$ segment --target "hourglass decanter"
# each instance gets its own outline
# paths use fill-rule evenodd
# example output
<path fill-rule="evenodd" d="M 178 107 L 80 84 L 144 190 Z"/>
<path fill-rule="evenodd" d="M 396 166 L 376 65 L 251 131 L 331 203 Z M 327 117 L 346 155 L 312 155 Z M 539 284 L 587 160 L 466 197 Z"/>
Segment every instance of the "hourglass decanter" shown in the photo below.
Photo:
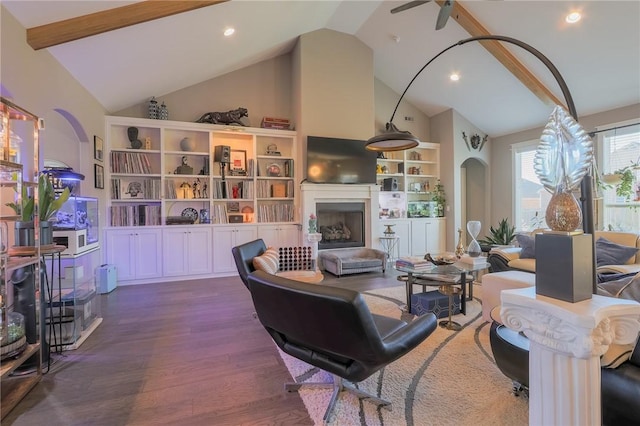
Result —
<path fill-rule="evenodd" d="M 474 257 L 478 257 L 481 253 L 481 247 L 476 239 L 480 233 L 481 227 L 481 221 L 467 221 L 467 230 L 471 236 L 472 240 L 468 247 L 467 252 L 469 256 Z"/>

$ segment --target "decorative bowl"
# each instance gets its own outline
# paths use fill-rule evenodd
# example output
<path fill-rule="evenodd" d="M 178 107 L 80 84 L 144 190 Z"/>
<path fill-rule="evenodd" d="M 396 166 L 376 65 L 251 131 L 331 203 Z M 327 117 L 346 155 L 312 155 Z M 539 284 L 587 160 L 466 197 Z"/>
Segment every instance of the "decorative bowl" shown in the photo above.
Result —
<path fill-rule="evenodd" d="M 425 260 L 427 260 L 435 265 L 439 266 L 444 265 L 450 265 L 458 261 L 458 257 L 452 253 L 447 253 L 440 255 L 436 255 L 432 256 L 428 252 L 424 257 Z"/>

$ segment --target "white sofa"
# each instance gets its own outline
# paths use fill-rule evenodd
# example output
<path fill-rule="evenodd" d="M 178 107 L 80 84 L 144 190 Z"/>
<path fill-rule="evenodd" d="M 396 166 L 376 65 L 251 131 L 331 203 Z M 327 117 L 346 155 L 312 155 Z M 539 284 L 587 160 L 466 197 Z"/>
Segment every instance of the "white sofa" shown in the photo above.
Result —
<path fill-rule="evenodd" d="M 499 309 L 493 309 L 500 306 L 500 294 L 502 290 L 530 287 L 535 285 L 535 259 L 520 259 L 520 247 L 515 247 L 492 249 L 489 258 L 493 257 L 492 266 L 492 272 L 482 277 L 482 313 L 483 319 L 489 322 L 493 320 L 499 320 Z M 632 233 L 601 231 L 595 231 L 595 239 L 602 237 L 617 244 L 640 249 L 640 235 Z M 640 250 L 623 265 L 603 265 L 597 268 L 598 273 L 630 274 L 640 272 Z"/>
<path fill-rule="evenodd" d="M 536 260 L 531 258 L 523 259 L 520 258 L 521 247 L 500 247 L 494 248 L 489 253 L 488 260 L 492 267 L 491 272 L 498 272 L 512 270 L 520 270 L 535 273 Z M 630 247 L 634 247 L 640 249 L 640 235 L 635 233 L 604 231 L 595 231 L 595 241 L 602 237 L 614 243 Z M 597 273 L 620 273 L 624 274 L 640 272 L 640 250 L 624 264 L 620 265 L 605 265 L 597 268 Z"/>

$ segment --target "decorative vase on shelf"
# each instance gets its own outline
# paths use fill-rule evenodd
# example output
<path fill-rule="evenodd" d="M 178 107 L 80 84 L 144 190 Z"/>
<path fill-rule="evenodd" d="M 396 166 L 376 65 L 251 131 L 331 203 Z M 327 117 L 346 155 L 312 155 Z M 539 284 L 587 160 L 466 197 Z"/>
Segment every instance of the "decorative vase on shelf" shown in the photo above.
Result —
<path fill-rule="evenodd" d="M 164 102 L 158 107 L 158 109 L 157 118 L 161 120 L 168 120 L 169 118 L 169 114 L 168 109 Z"/>
<path fill-rule="evenodd" d="M 458 228 L 458 243 L 455 250 L 455 255 L 459 258 L 463 255 L 465 250 L 462 241 L 462 229 Z"/>
<path fill-rule="evenodd" d="M 481 229 L 481 221 L 467 221 L 467 230 L 471 236 L 472 240 L 467 249 L 467 254 L 472 257 L 478 257 L 482 251 L 477 239 Z"/>
<path fill-rule="evenodd" d="M 182 151 L 185 151 L 190 152 L 195 150 L 195 141 L 187 137 L 184 137 L 180 142 L 180 147 Z"/>
<path fill-rule="evenodd" d="M 157 102 L 154 97 L 152 97 L 149 102 L 148 107 L 148 118 L 153 119 L 158 119 L 158 106 Z"/>
<path fill-rule="evenodd" d="M 315 233 L 317 233 L 317 219 L 315 215 L 313 214 L 311 214 L 308 223 L 308 231 L 310 234 Z"/>

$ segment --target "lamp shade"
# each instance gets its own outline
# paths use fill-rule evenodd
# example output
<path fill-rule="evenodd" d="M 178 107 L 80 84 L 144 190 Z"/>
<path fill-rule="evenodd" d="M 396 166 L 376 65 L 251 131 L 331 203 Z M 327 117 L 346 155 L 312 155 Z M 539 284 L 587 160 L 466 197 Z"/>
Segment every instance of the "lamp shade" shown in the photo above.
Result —
<path fill-rule="evenodd" d="M 401 131 L 391 122 L 386 123 L 386 132 L 371 138 L 366 142 L 366 149 L 374 151 L 385 151 L 383 152 L 406 150 L 416 147 L 420 143 L 419 139 L 407 131 Z"/>

